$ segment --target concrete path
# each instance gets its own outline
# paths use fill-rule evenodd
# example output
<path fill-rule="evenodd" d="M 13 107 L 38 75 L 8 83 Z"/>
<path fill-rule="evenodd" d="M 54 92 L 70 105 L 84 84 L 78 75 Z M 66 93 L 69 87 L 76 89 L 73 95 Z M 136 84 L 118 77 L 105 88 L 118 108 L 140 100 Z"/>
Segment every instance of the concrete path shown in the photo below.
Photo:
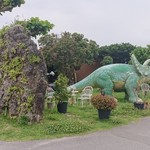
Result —
<path fill-rule="evenodd" d="M 121 127 L 113 128 L 115 129 L 105 131 L 101 131 L 86 135 L 82 136 L 71 137 L 67 137 L 59 139 L 51 140 L 27 141 L 29 142 L 6 142 L 0 141 L 0 150 L 150 150 L 150 117 L 146 117 L 136 122 L 129 124 L 131 125 L 126 125 Z"/>

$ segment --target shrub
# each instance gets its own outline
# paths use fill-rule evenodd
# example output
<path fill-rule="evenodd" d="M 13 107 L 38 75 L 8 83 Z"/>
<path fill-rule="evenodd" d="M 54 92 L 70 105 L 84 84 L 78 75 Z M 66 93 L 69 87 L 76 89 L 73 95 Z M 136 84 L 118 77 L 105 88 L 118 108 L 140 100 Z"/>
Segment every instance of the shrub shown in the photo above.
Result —
<path fill-rule="evenodd" d="M 58 122 L 60 123 L 55 122 L 51 123 L 47 129 L 47 134 L 67 134 L 65 133 L 69 134 L 74 133 L 79 133 L 88 131 L 90 128 L 90 126 L 89 126 L 83 122 L 75 120 L 73 121 L 72 119 L 68 119 L 66 120 L 62 120 Z"/>
<path fill-rule="evenodd" d="M 55 91 L 53 96 L 54 96 L 55 99 L 59 102 L 61 102 L 68 101 L 68 99 L 71 95 L 70 94 L 72 93 L 68 92 L 67 88 L 69 79 L 64 75 L 62 74 L 60 74 L 57 79 L 54 83 L 55 87 Z"/>
<path fill-rule="evenodd" d="M 92 105 L 97 109 L 110 110 L 114 109 L 117 105 L 117 101 L 114 97 L 106 95 L 97 94 L 97 95 L 92 96 L 91 101 Z"/>

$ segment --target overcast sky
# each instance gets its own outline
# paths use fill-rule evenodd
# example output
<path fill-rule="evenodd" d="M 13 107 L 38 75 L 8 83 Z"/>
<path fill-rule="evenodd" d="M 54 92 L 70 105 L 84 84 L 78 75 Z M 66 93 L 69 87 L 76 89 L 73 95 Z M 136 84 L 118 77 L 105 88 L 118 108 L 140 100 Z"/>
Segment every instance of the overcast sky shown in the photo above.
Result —
<path fill-rule="evenodd" d="M 100 46 L 113 44 L 118 43 L 124 43 L 128 42 L 132 44 L 137 46 L 141 46 L 145 47 L 148 44 L 150 44 L 150 0 L 25 0 L 26 2 L 25 4 L 18 8 L 13 9 L 13 11 L 4 13 L 3 16 L 0 16 L 0 27 L 1 27 L 14 21 L 14 19 L 18 17 L 18 15 L 21 20 L 25 19 L 29 19 L 31 17 L 38 17 L 43 20 L 48 20 L 56 26 L 50 31 L 57 34 L 66 31 L 73 33 L 75 32 L 80 33 L 90 40 L 96 41 Z"/>

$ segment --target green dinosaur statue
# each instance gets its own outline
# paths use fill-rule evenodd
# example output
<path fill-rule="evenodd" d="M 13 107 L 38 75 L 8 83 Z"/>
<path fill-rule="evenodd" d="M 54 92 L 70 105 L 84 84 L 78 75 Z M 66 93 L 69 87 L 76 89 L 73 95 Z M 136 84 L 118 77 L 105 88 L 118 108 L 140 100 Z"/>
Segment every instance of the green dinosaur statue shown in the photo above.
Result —
<path fill-rule="evenodd" d="M 112 95 L 114 89 L 114 91 L 120 90 L 118 91 L 125 91 L 130 102 L 135 102 L 141 100 L 138 96 L 137 91 L 141 83 L 150 81 L 150 66 L 147 65 L 150 63 L 150 59 L 146 60 L 143 65 L 139 63 L 139 62 L 134 55 L 133 53 L 131 57 L 132 65 L 126 64 L 112 64 L 100 67 L 92 73 L 82 80 L 68 87 L 68 90 L 76 89 L 77 90 L 81 90 L 86 86 L 90 86 L 99 88 L 107 95 Z"/>

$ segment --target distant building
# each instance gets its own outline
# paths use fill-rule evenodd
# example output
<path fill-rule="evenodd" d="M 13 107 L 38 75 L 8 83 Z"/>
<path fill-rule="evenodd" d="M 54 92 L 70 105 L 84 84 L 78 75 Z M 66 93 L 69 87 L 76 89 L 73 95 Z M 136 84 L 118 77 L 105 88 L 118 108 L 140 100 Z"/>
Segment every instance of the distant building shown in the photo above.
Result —
<path fill-rule="evenodd" d="M 81 66 L 79 70 L 77 71 L 76 72 L 76 82 L 80 81 L 81 80 L 90 74 L 95 70 L 100 67 L 100 63 L 99 62 L 95 62 L 93 65 L 83 64 Z"/>

